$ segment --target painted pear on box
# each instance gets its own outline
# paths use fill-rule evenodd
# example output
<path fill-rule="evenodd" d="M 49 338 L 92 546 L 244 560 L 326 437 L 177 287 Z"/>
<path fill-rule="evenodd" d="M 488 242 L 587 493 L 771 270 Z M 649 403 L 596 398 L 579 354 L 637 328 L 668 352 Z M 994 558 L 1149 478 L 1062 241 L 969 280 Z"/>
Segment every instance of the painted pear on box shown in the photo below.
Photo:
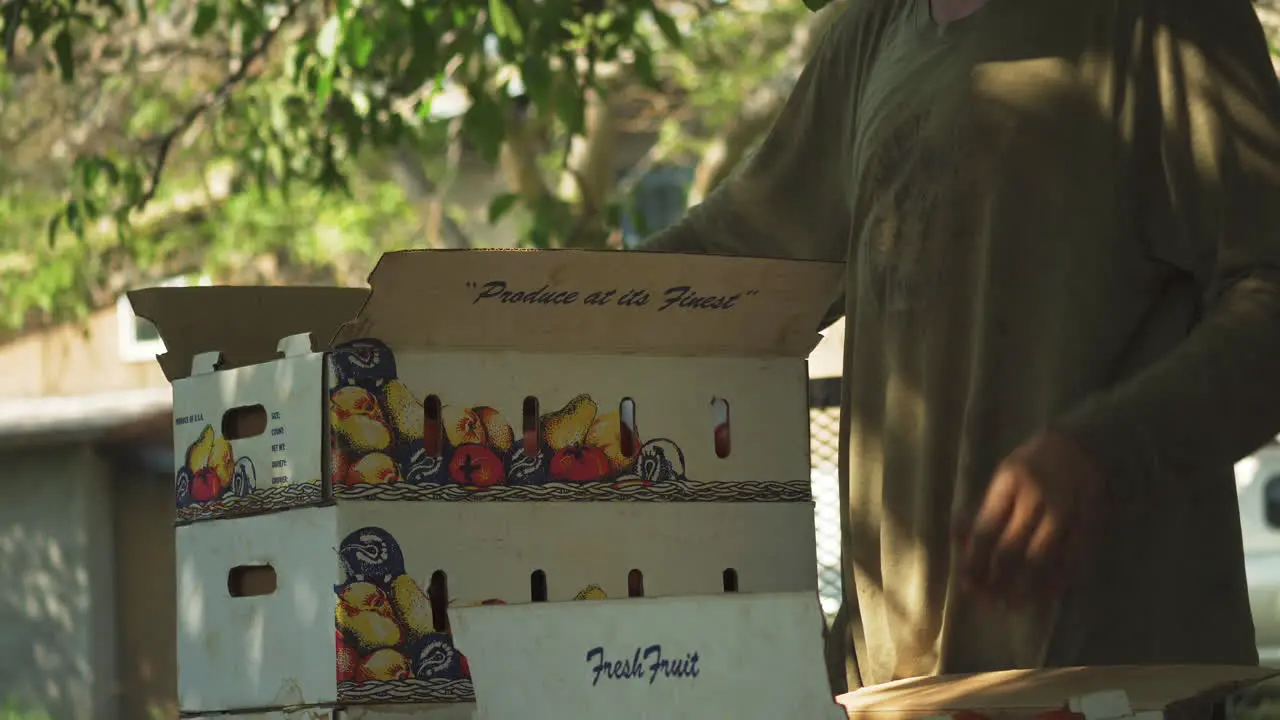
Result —
<path fill-rule="evenodd" d="M 345 386 L 334 390 L 330 397 L 330 421 L 332 429 L 355 454 L 386 451 L 392 442 L 390 429 L 384 419 L 384 414 L 373 394 L 362 388 L 354 386 Z"/>
<path fill-rule="evenodd" d="M 397 646 L 404 640 L 404 633 L 396 618 L 389 599 L 382 589 L 369 582 L 351 582 L 341 590 L 338 598 L 336 618 L 337 627 L 350 636 L 359 652 L 367 654 L 379 649 Z"/>
<path fill-rule="evenodd" d="M 404 441 L 421 440 L 424 435 L 425 413 L 423 405 L 406 385 L 397 378 L 386 382 L 383 387 L 384 405 L 393 428 Z"/>

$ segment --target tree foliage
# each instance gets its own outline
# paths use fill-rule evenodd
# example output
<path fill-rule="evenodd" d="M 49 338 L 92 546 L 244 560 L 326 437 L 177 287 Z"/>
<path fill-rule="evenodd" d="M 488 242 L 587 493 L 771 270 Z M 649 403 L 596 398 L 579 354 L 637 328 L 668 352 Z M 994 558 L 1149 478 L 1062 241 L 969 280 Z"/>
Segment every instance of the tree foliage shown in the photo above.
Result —
<path fill-rule="evenodd" d="M 696 167 L 686 201 L 695 203 L 727 174 L 767 128 L 803 64 L 817 27 L 836 10 L 821 0 L 97 0 L 0 0 L 0 258 L 0 327 L 58 321 L 113 301 L 122 290 L 197 270 L 226 282 L 360 282 L 377 253 L 407 246 L 462 247 L 517 243 L 539 246 L 616 247 L 622 215 L 632 207 L 648 171 L 672 164 Z M 1280 23 L 1276 0 L 1257 0 L 1258 12 L 1273 33 Z"/>
<path fill-rule="evenodd" d="M 0 4 L 0 146 L 9 160 L 0 172 L 0 322 L 11 326 L 62 319 L 111 300 L 122 290 L 196 268 L 235 282 L 358 282 L 378 252 L 405 246 L 468 247 L 480 243 L 482 224 L 507 223 L 522 244 L 543 247 L 617 247 L 619 219 L 644 171 L 671 162 L 699 165 L 694 197 L 717 183 L 767 126 L 804 60 L 814 16 L 802 4 L 715 0 L 10 0 Z M 467 173 L 490 172 L 499 180 L 480 202 L 450 203 L 451 185 Z"/>

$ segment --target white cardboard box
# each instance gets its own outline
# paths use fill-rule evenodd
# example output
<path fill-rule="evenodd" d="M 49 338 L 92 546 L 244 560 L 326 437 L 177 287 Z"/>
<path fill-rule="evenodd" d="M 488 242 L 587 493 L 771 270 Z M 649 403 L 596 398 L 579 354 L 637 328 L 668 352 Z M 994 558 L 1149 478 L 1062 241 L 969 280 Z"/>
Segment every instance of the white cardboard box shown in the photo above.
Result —
<path fill-rule="evenodd" d="M 231 720 L 551 720 L 598 718 L 613 720 L 776 720 L 780 718 L 843 720 L 847 715 L 831 696 L 823 666 L 822 639 L 823 618 L 813 593 L 777 593 L 659 598 L 468 607 L 452 613 L 455 639 L 475 663 L 474 679 L 479 700 L 475 704 L 323 707 L 216 716 Z"/>
<path fill-rule="evenodd" d="M 581 603 L 537 603 L 508 607 L 474 607 L 454 613 L 454 634 L 459 647 L 473 659 L 477 720 L 561 720 L 565 718 L 608 718 L 614 720 L 777 720 L 784 717 L 808 720 L 843 720 L 847 715 L 832 697 L 823 661 L 822 636 L 824 621 L 814 593 L 791 593 L 678 597 Z"/>
<path fill-rule="evenodd" d="M 184 713 L 315 704 L 467 701 L 473 696 L 467 666 L 452 644 L 444 604 L 610 597 L 705 594 L 725 591 L 813 593 L 816 586 L 809 471 L 805 357 L 818 340 L 817 323 L 839 293 L 840 265 L 753 259 L 610 252 L 416 251 L 386 255 L 374 271 L 365 307 L 326 346 L 323 331 L 343 302 L 332 302 L 308 321 L 276 316 L 262 289 L 204 288 L 141 291 L 131 296 L 138 314 L 155 321 L 169 352 L 160 359 L 173 383 L 179 526 L 179 697 Z M 206 322 L 211 291 L 258 328 L 249 343 L 226 318 Z M 263 328 L 289 330 L 268 341 Z"/>

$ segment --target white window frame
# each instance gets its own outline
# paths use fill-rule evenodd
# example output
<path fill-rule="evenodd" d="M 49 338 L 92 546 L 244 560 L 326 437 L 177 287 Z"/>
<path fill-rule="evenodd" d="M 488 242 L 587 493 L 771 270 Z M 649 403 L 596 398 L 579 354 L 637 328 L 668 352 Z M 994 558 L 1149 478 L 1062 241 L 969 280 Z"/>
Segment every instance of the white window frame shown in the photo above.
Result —
<path fill-rule="evenodd" d="M 158 338 L 153 340 L 139 340 L 137 336 L 138 319 L 126 294 L 122 294 L 117 299 L 116 308 L 118 335 L 118 354 L 121 361 L 127 363 L 154 362 L 156 356 L 166 353 L 166 349 L 162 340 Z M 157 284 L 156 287 L 183 287 L 212 285 L 211 279 L 207 276 L 202 275 L 195 277 L 181 276 L 170 278 Z"/>

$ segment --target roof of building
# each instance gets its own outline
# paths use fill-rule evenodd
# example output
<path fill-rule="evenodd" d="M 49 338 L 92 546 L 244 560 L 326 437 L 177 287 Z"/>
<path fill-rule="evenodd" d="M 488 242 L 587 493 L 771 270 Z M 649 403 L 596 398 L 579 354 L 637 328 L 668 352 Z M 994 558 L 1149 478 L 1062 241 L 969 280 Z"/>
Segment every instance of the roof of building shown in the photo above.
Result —
<path fill-rule="evenodd" d="M 59 397 L 38 397 L 18 399 L 0 399 L 0 446 L 28 445 L 55 442 L 80 442 L 96 440 L 120 430 L 168 415 L 172 410 L 171 389 L 165 386 L 160 387 L 83 396 Z"/>

